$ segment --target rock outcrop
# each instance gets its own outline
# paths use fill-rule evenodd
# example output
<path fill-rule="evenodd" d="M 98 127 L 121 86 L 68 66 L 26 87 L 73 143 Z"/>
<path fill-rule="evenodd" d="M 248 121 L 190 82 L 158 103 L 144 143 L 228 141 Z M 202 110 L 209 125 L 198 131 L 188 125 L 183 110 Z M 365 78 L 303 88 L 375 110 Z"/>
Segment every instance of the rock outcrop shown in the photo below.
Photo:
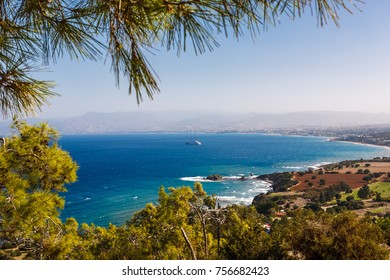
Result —
<path fill-rule="evenodd" d="M 209 175 L 205 178 L 208 180 L 215 181 L 219 181 L 223 180 L 223 177 L 219 174 L 211 174 L 213 175 Z"/>

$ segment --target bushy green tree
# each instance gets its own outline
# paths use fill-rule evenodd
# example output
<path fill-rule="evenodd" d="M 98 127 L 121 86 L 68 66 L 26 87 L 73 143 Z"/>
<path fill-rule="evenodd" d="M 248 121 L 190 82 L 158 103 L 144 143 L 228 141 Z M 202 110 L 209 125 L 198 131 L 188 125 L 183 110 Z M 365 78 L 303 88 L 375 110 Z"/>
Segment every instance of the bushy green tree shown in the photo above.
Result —
<path fill-rule="evenodd" d="M 369 198 L 371 195 L 371 191 L 368 185 L 365 185 L 359 189 L 357 194 L 359 198 L 364 199 Z"/>
<path fill-rule="evenodd" d="M 385 217 L 377 218 L 376 223 L 378 226 L 382 231 L 384 237 L 388 246 L 390 246 L 390 217 L 389 216 Z"/>
<path fill-rule="evenodd" d="M 268 252 L 270 247 L 271 241 L 270 237 L 265 231 L 263 226 L 265 225 L 264 216 L 260 215 L 253 206 L 247 207 L 249 206 L 232 205 L 226 209 L 226 220 L 223 225 L 222 235 L 224 239 L 221 257 L 225 259 L 268 259 Z"/>
<path fill-rule="evenodd" d="M 210 221 L 212 213 L 209 208 L 214 204 L 209 202 L 214 200 L 207 196 L 200 183 L 196 183 L 193 190 L 189 187 L 174 188 L 172 187 L 168 188 L 168 193 L 164 188 L 160 188 L 158 201 L 158 205 L 149 204 L 142 210 L 135 214 L 126 226 L 126 232 L 124 236 L 131 232 L 133 240 L 132 243 L 127 245 L 130 252 L 137 252 L 134 256 L 123 255 L 128 258 L 151 259 L 204 259 L 216 257 L 217 251 L 217 243 L 210 231 Z"/>
<path fill-rule="evenodd" d="M 59 211 L 64 205 L 64 200 L 58 193 L 66 191 L 65 185 L 76 180 L 77 165 L 71 158 L 68 153 L 62 150 L 57 144 L 58 134 L 46 124 L 42 124 L 35 126 L 30 126 L 23 122 L 15 121 L 13 125 L 14 135 L 6 139 L 6 144 L 0 148 L 0 239 L 12 241 L 16 245 L 31 248 L 30 252 L 33 258 L 45 258 L 45 252 L 61 240 L 62 232 L 62 223 L 59 217 Z"/>
<path fill-rule="evenodd" d="M 304 259 L 338 259 L 351 260 L 374 259 L 389 259 L 389 251 L 384 245 L 384 238 L 379 228 L 368 217 L 362 218 L 350 212 L 344 212 L 335 215 L 329 213 L 315 212 L 308 210 L 296 210 L 290 219 L 284 219 L 280 222 L 276 223 L 270 238 L 279 239 L 283 250 L 288 258 Z"/>

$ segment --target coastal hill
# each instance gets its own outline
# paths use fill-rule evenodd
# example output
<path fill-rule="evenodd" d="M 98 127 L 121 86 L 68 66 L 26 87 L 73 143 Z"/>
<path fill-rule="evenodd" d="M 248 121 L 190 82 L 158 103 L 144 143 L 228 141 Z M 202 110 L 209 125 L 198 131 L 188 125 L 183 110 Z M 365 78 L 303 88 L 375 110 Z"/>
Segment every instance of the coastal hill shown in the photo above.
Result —
<path fill-rule="evenodd" d="M 315 211 L 325 211 L 334 213 L 338 213 L 345 210 L 353 211 L 359 215 L 371 215 L 380 216 L 389 215 L 390 211 L 390 158 L 378 158 L 369 160 L 351 160 L 325 165 L 317 169 L 309 169 L 306 171 L 285 172 L 262 175 L 258 178 L 272 182 L 272 187 L 273 191 L 267 194 L 261 194 L 256 196 L 252 203 L 261 214 L 271 214 L 275 216 L 284 215 L 288 210 L 302 207 L 311 209 Z"/>
<path fill-rule="evenodd" d="M 390 128 L 390 114 L 374 113 L 344 112 L 321 111 L 319 112 L 301 112 L 281 114 L 245 113 L 217 113 L 201 111 L 166 111 L 162 112 L 142 111 L 135 111 L 131 112 L 125 112 L 107 113 L 91 112 L 83 115 L 67 118 L 39 119 L 29 119 L 28 122 L 32 124 L 39 122 L 46 121 L 55 128 L 62 134 L 93 134 L 116 133 L 151 132 L 184 132 L 188 131 L 209 132 L 268 132 L 273 129 L 308 129 L 337 128 L 370 125 L 383 125 Z M 5 121 L 0 123 L 0 131 L 2 135 L 7 132 L 10 122 Z"/>

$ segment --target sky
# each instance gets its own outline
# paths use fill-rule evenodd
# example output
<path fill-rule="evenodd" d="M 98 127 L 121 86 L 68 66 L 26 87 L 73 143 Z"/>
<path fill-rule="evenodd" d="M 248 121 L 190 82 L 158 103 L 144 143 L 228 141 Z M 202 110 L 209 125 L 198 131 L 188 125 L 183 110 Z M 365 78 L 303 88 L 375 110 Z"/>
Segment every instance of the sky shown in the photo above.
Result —
<path fill-rule="evenodd" d="M 88 112 L 108 112 L 145 110 L 150 111 L 185 110 L 200 110 L 218 112 L 253 113 L 284 113 L 302 111 L 344 111 L 389 113 L 390 95 L 390 0 L 365 0 L 365 4 L 358 4 L 362 12 L 355 9 L 352 15 L 345 12 L 340 13 L 340 29 L 330 22 L 323 28 L 318 26 L 316 17 L 307 13 L 301 18 L 293 20 L 283 18 L 278 25 L 262 32 L 254 41 L 248 33 L 239 39 L 219 37 L 220 47 L 211 52 L 196 56 L 191 50 L 177 56 L 176 51 L 156 50 L 153 55 L 148 55 L 149 60 L 158 75 L 161 92 L 152 101 L 145 97 L 143 102 L 138 106 L 134 95 L 129 97 L 127 80 L 123 80 L 118 90 L 108 62 L 71 61 L 65 58 L 50 67 L 50 71 L 43 73 L 44 80 L 53 80 L 57 85 L 54 91 L 62 95 L 50 99 L 51 106 L 45 106 L 37 116 L 41 118 L 66 117 L 82 115 Z"/>

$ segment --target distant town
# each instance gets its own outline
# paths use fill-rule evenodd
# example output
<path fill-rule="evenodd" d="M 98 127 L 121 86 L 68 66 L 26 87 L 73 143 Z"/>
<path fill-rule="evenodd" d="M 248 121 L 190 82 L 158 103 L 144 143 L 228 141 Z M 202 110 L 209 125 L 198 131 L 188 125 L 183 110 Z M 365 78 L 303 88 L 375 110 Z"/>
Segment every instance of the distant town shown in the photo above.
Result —
<path fill-rule="evenodd" d="M 261 130 L 257 132 L 265 133 L 269 134 L 269 133 L 285 135 L 309 136 L 328 137 L 330 141 L 344 141 L 372 145 L 385 146 L 390 147 L 390 125 L 380 125 L 374 126 L 353 127 L 343 128 L 310 128 L 288 129 L 273 129 Z"/>

